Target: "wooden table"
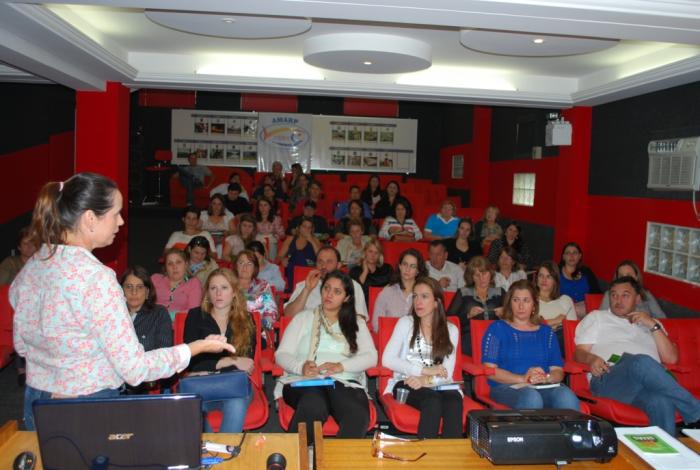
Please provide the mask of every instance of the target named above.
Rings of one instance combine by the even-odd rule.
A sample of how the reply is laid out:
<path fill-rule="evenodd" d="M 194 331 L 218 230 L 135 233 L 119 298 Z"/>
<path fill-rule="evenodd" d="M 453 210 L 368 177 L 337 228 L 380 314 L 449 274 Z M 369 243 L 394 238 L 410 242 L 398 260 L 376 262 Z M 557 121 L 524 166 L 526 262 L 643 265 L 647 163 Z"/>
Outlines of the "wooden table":
<path fill-rule="evenodd" d="M 414 458 L 424 451 L 428 454 L 416 462 L 409 463 L 386 459 L 378 459 L 371 456 L 371 439 L 324 439 L 322 451 L 316 455 L 320 470 L 353 469 L 408 469 L 412 470 L 425 469 L 464 469 L 493 468 L 498 470 L 553 469 L 553 465 L 511 466 L 500 465 L 495 467 L 488 460 L 481 458 L 472 450 L 471 443 L 468 439 L 438 439 L 412 443 L 392 444 L 383 449 L 403 458 Z M 587 469 L 606 470 L 647 469 L 651 468 L 624 445 L 620 443 L 617 457 L 607 464 L 600 464 L 592 461 L 576 462 L 565 466 L 566 470 Z M 689 438 L 680 438 L 682 443 L 700 453 L 700 444 Z"/>
<path fill-rule="evenodd" d="M 287 458 L 287 469 L 299 470 L 308 468 L 306 452 L 299 452 L 300 442 L 298 434 L 282 434 L 248 433 L 245 439 L 242 450 L 239 456 L 233 460 L 216 465 L 214 469 L 231 470 L 265 470 L 268 456 L 275 451 L 281 453 Z M 18 430 L 16 421 L 9 421 L 0 428 L 0 470 L 11 469 L 15 458 L 20 452 L 28 450 L 34 453 L 39 460 L 34 470 L 44 469 L 41 464 L 36 433 Z M 203 440 L 234 445 L 240 442 L 241 434 L 203 434 Z M 305 437 L 304 435 L 302 448 L 306 449 Z"/>

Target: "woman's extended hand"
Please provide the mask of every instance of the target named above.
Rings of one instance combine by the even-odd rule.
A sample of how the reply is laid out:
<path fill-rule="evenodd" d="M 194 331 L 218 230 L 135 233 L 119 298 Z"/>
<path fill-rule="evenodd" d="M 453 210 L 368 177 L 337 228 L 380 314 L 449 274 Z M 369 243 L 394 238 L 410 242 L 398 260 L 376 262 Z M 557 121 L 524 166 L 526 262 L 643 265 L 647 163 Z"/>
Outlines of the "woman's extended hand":
<path fill-rule="evenodd" d="M 480 306 L 474 306 L 469 310 L 468 314 L 468 318 L 472 318 L 483 313 L 484 313 L 484 308 Z"/>
<path fill-rule="evenodd" d="M 427 376 L 437 376 L 443 378 L 447 378 L 447 371 L 443 365 L 435 365 L 428 367 L 424 367 L 422 370 L 422 375 Z"/>
<path fill-rule="evenodd" d="M 532 367 L 528 369 L 525 375 L 525 379 L 527 383 L 534 384 L 538 384 L 546 382 L 546 373 L 542 368 L 538 367 Z"/>
<path fill-rule="evenodd" d="M 192 356 L 194 356 L 203 353 L 218 353 L 223 351 L 227 351 L 232 354 L 235 354 L 236 350 L 232 344 L 228 343 L 226 337 L 222 335 L 210 335 L 203 339 L 197 340 L 188 344 Z"/>
<path fill-rule="evenodd" d="M 233 360 L 233 364 L 240 370 L 244 371 L 247 373 L 251 373 L 253 370 L 255 365 L 253 359 L 246 357 L 238 357 Z"/>
<path fill-rule="evenodd" d="M 319 369 L 315 363 L 314 361 L 306 361 L 303 366 L 302 371 L 302 375 L 307 376 L 318 376 L 319 374 Z"/>

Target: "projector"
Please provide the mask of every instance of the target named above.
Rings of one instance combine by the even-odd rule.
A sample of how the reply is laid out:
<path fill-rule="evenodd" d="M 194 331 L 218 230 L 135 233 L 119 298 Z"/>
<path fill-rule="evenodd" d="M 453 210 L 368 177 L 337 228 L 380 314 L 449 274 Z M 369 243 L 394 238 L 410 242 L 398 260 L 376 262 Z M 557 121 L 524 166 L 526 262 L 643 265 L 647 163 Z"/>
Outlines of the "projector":
<path fill-rule="evenodd" d="M 550 121 L 546 124 L 545 131 L 545 146 L 556 146 L 560 145 L 565 146 L 571 145 L 572 139 L 572 127 L 570 123 L 564 120 L 560 119 L 555 121 Z"/>
<path fill-rule="evenodd" d="M 557 464 L 580 460 L 610 461 L 617 453 L 617 437 L 611 423 L 573 410 L 561 409 L 541 409 L 539 410 L 481 410 L 469 412 L 469 424 L 472 448 L 481 457 L 486 458 L 494 464 Z"/>

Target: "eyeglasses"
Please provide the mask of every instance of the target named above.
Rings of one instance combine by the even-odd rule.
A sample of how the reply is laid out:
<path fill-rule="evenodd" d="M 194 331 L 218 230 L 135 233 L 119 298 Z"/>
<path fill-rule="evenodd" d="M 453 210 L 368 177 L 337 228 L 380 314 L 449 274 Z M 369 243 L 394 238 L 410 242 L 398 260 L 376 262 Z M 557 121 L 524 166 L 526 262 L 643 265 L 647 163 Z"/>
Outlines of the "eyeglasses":
<path fill-rule="evenodd" d="M 401 438 L 389 435 L 377 430 L 374 434 L 371 445 L 372 451 L 372 456 L 381 459 L 383 458 L 395 460 L 403 462 L 416 462 L 428 454 L 424 452 L 419 455 L 419 456 L 412 459 L 401 457 L 384 451 L 383 449 L 386 445 L 408 443 L 422 441 L 419 439 L 409 439 Z"/>
<path fill-rule="evenodd" d="M 237 266 L 242 268 L 245 267 L 253 267 L 254 265 L 254 263 L 250 262 L 236 262 Z"/>
<path fill-rule="evenodd" d="M 135 285 L 131 284 L 127 284 L 123 286 L 125 291 L 130 291 L 135 292 L 133 291 L 139 292 L 145 289 L 145 285 L 143 284 L 139 284 Z"/>
<path fill-rule="evenodd" d="M 405 262 L 401 262 L 403 263 L 400 263 L 400 267 L 402 267 L 414 270 L 418 269 L 418 266 L 415 264 L 410 264 Z"/>

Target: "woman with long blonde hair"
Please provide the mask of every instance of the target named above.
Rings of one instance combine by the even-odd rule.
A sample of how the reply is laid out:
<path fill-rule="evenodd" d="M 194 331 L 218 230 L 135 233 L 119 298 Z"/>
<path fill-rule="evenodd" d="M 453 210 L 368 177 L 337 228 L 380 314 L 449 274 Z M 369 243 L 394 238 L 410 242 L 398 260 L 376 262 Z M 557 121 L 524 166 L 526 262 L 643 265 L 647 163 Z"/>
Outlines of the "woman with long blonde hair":
<path fill-rule="evenodd" d="M 184 338 L 186 342 L 205 337 L 211 334 L 224 335 L 229 343 L 235 347 L 236 355 L 222 354 L 203 354 L 192 360 L 188 370 L 193 373 L 237 369 L 250 373 L 254 366 L 254 355 L 256 344 L 256 334 L 254 321 L 246 308 L 246 302 L 235 275 L 230 269 L 220 268 L 210 274 L 204 286 L 204 296 L 201 306 L 190 310 L 185 323 Z M 203 402 L 204 413 L 218 408 L 224 412 L 220 433 L 238 433 L 242 431 L 243 424 L 251 396 L 218 401 Z M 205 419 L 205 432 L 213 432 Z"/>

